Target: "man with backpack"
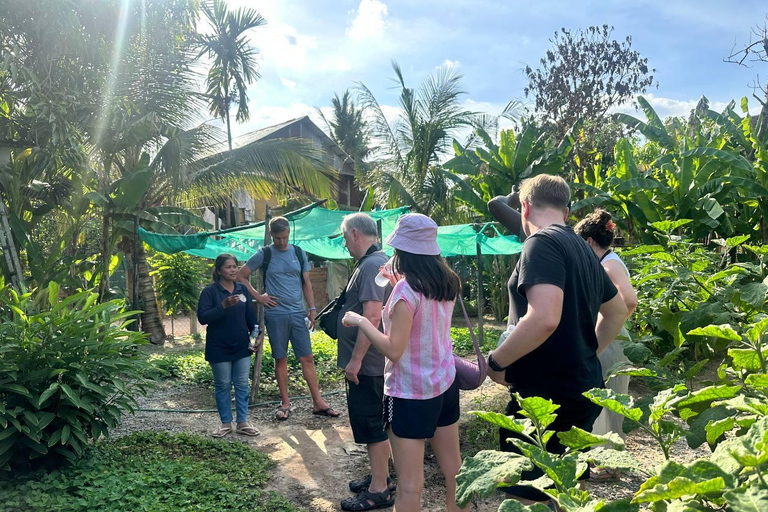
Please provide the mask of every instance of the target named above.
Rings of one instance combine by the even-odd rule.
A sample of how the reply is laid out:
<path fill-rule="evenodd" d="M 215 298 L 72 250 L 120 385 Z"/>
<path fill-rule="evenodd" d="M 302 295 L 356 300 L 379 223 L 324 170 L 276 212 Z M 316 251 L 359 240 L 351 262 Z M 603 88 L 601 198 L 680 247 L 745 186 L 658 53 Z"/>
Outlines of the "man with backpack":
<path fill-rule="evenodd" d="M 313 414 L 337 418 L 341 414 L 329 406 L 320 394 L 317 376 L 312 353 L 309 328 L 314 328 L 317 314 L 309 274 L 309 263 L 305 252 L 300 248 L 288 243 L 291 227 L 285 217 L 274 217 L 268 224 L 273 243 L 261 249 L 239 270 L 238 281 L 244 284 L 254 299 L 265 308 L 265 323 L 275 365 L 275 373 L 282 402 L 276 413 L 277 420 L 287 420 L 290 415 L 290 400 L 288 394 L 288 378 L 287 349 L 290 340 L 295 355 L 300 362 L 304 379 L 308 385 L 313 402 Z M 261 294 L 252 287 L 249 280 L 251 273 L 261 268 L 266 294 Z M 304 301 L 306 302 L 310 312 L 305 312 Z M 309 327 L 305 322 L 308 317 Z"/>

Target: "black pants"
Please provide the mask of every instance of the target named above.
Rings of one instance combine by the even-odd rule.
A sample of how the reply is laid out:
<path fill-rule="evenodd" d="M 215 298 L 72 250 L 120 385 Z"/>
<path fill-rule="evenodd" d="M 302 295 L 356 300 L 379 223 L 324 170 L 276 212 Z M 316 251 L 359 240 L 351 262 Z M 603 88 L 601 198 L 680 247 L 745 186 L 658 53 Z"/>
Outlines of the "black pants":
<path fill-rule="evenodd" d="M 557 416 L 555 420 L 547 429 L 557 432 L 569 431 L 574 426 L 589 432 L 601 411 L 601 407 L 586 399 L 582 398 L 569 401 L 562 400 L 554 402 L 561 406 L 556 412 Z M 547 501 L 550 497 L 537 489 L 527 486 L 516 485 L 501 488 L 502 491 L 527 499 L 538 501 Z M 507 440 L 513 438 L 529 441 L 521 435 L 500 427 L 500 451 L 522 454 L 515 445 Z M 565 452 L 566 447 L 560 443 L 558 436 L 554 434 L 549 440 L 546 447 L 549 453 L 561 455 Z M 521 409 L 513 397 L 506 407 L 506 414 L 518 418 L 525 418 L 517 412 Z M 520 480 L 534 480 L 544 475 L 543 471 L 537 467 L 532 470 L 523 472 Z M 579 479 L 589 479 L 589 471 L 587 470 Z"/>

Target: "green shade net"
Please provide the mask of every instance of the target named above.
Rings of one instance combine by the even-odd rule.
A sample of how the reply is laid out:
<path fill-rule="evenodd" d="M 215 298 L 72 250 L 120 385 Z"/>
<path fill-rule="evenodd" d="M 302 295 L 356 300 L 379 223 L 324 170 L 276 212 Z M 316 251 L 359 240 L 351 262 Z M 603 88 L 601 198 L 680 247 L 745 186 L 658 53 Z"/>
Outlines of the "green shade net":
<path fill-rule="evenodd" d="M 264 222 L 254 224 L 215 232 L 208 232 L 189 235 L 172 235 L 152 233 L 140 228 L 140 237 L 154 249 L 166 253 L 184 252 L 213 260 L 221 253 L 230 253 L 241 261 L 245 261 L 263 246 Z M 351 212 L 326 209 L 312 206 L 283 215 L 291 225 L 291 242 L 309 253 L 324 259 L 339 260 L 350 258 L 341 235 L 341 221 Z M 518 254 L 522 249 L 522 244 L 516 236 L 502 236 L 490 222 L 477 231 L 472 224 L 441 226 L 438 230 L 438 240 L 443 256 L 467 256 L 503 254 Z M 376 221 L 380 221 L 384 240 L 393 231 L 400 216 L 408 212 L 409 206 L 395 209 L 366 212 Z M 484 234 L 490 228 L 497 236 L 489 237 Z M 385 245 L 385 250 L 389 255 L 393 250 Z"/>

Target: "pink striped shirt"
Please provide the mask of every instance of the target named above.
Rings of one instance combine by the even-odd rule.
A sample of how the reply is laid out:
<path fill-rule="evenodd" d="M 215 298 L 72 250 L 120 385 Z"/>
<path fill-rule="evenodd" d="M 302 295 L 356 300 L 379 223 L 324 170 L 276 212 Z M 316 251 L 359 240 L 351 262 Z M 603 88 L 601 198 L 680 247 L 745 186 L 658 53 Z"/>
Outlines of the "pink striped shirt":
<path fill-rule="evenodd" d="M 395 305 L 402 300 L 413 316 L 413 320 L 409 341 L 400 359 L 396 363 L 386 358 L 384 393 L 389 396 L 407 399 L 423 400 L 437 397 L 447 391 L 455 379 L 455 370 L 450 329 L 453 310 L 455 301 L 439 301 L 428 299 L 422 294 L 413 290 L 406 280 L 402 279 L 395 286 L 384 309 L 383 320 L 386 335 L 391 334 L 391 315 Z"/>

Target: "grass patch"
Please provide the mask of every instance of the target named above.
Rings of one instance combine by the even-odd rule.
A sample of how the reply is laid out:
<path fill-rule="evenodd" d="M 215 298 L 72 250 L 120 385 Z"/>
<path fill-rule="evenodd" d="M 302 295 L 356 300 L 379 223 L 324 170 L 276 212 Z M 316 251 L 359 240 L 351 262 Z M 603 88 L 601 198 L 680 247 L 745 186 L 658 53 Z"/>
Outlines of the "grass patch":
<path fill-rule="evenodd" d="M 130 435 L 114 441 L 100 443 L 91 448 L 87 457 L 76 464 L 59 471 L 33 473 L 14 480 L 0 482 L 0 494 L 3 498 L 3 510 L 22 510 L 29 512 L 60 510 L 75 512 L 114 512 L 137 511 L 168 512 L 190 511 L 201 512 L 215 511 L 286 512 L 298 510 L 279 495 L 263 491 L 269 471 L 275 464 L 266 456 L 241 443 L 208 439 L 198 435 L 145 432 Z"/>

